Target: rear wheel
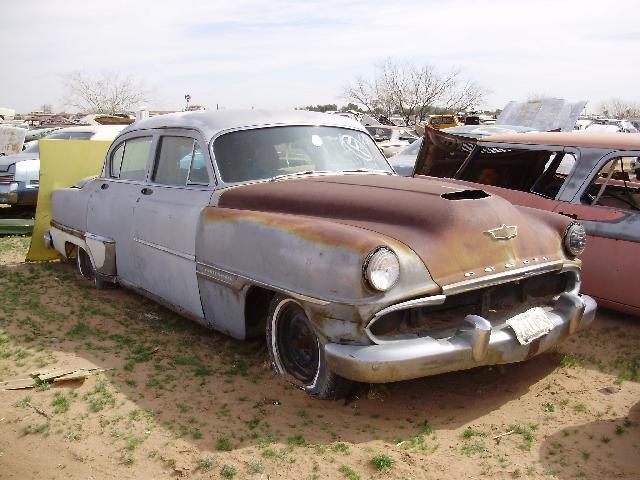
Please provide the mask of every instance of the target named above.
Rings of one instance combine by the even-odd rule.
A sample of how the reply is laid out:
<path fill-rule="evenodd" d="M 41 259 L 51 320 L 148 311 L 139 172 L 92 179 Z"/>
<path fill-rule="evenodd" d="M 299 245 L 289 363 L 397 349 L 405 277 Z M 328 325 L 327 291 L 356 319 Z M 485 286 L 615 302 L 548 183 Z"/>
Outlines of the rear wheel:
<path fill-rule="evenodd" d="M 316 334 L 302 306 L 295 299 L 281 295 L 277 295 L 272 299 L 269 311 L 267 326 L 267 341 L 271 362 L 275 371 L 283 375 L 292 383 L 302 389 L 310 395 L 320 399 L 326 399 L 339 398 L 347 394 L 353 387 L 353 382 L 338 376 L 329 370 L 325 358 L 324 349 L 320 340 Z"/>
<path fill-rule="evenodd" d="M 107 288 L 107 282 L 106 282 L 97 276 L 90 257 L 84 249 L 77 247 L 77 254 L 76 256 L 78 269 L 81 275 L 86 278 L 93 280 L 95 283 L 96 288 L 101 289 Z"/>

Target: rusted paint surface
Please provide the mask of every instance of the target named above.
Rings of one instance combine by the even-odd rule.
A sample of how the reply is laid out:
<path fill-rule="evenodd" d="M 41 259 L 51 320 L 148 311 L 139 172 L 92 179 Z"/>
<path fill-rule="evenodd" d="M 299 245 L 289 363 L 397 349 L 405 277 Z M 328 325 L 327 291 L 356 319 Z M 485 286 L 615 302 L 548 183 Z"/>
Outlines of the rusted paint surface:
<path fill-rule="evenodd" d="M 402 243 L 418 254 L 428 269 L 434 281 L 441 286 L 466 280 L 465 272 L 473 271 L 475 278 L 505 270 L 506 263 L 520 267 L 541 262 L 565 259 L 561 243 L 562 234 L 571 222 L 568 218 L 515 206 L 497 196 L 470 200 L 447 200 L 440 195 L 464 188 L 440 180 L 368 175 L 319 177 L 251 185 L 226 191 L 220 199 L 220 206 L 240 211 L 247 210 L 260 219 L 268 217 L 267 213 L 291 215 L 291 227 L 296 229 L 301 237 L 309 239 L 313 242 L 323 241 L 324 227 L 312 225 L 326 220 L 331 225 L 330 232 L 339 224 L 360 228 L 342 230 L 342 235 L 352 236 L 352 240 L 344 239 L 347 245 L 362 243 L 363 230 L 369 231 L 375 243 L 390 238 Z M 518 237 L 508 240 L 494 240 L 486 232 L 503 224 L 518 226 Z"/>

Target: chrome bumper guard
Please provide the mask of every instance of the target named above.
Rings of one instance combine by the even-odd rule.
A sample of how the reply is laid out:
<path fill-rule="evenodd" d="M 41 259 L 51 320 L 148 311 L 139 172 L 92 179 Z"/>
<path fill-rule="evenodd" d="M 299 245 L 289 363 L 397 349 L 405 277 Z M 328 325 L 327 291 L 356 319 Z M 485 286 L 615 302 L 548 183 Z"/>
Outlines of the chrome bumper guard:
<path fill-rule="evenodd" d="M 568 336 L 587 328 L 595 317 L 596 303 L 590 296 L 566 292 L 561 294 L 551 309 L 545 312 L 554 326 L 546 335 L 526 345 L 519 343 L 513 330 L 505 324 L 494 328 L 487 319 L 476 315 L 469 315 L 464 318 L 456 333 L 449 338 L 439 339 L 428 337 L 387 342 L 383 344 L 361 346 L 330 343 L 325 346 L 326 360 L 330 369 L 337 374 L 351 380 L 370 383 L 382 383 L 412 379 L 448 372 L 473 368 L 479 366 L 512 363 L 522 361 L 550 349 Z"/>

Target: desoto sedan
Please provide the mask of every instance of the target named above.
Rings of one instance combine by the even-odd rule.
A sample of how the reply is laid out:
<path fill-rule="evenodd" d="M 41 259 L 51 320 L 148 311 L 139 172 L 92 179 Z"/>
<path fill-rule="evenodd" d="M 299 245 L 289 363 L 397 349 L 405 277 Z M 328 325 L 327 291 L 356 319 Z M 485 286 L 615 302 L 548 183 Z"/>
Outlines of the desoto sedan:
<path fill-rule="evenodd" d="M 116 283 L 135 290 L 204 325 L 241 339 L 264 334 L 274 369 L 314 397 L 333 398 L 345 394 L 354 382 L 390 382 L 487 365 L 522 361 L 544 351 L 589 325 L 595 315 L 595 301 L 580 294 L 580 254 L 585 247 L 583 226 L 564 216 L 514 205 L 483 190 L 457 186 L 438 179 L 428 181 L 396 176 L 364 127 L 345 117 L 304 112 L 228 112 L 185 112 L 156 117 L 131 124 L 112 142 L 101 175 L 54 192 L 52 222 L 45 241 L 67 258 L 75 258 L 81 274 L 94 279 L 98 287 Z"/>

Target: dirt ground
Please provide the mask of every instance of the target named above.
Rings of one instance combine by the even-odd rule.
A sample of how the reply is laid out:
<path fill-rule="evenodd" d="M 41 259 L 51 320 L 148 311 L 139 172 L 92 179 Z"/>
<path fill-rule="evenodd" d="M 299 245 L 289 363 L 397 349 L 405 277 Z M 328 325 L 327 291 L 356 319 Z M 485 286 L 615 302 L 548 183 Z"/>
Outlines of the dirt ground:
<path fill-rule="evenodd" d="M 0 390 L 0 479 L 211 478 L 299 479 L 342 478 L 349 479 L 536 478 L 640 479 L 640 319 L 600 310 L 592 329 L 562 344 L 559 349 L 519 364 L 460 372 L 383 386 L 361 385 L 352 398 L 340 401 L 315 401 L 271 373 L 263 341 L 240 342 L 200 327 L 135 294 L 119 289 L 98 291 L 78 276 L 73 265 L 58 262 L 26 265 L 22 261 L 29 239 L 18 237 L 0 238 L 0 382 L 28 377 L 30 372 L 51 368 L 102 368 L 106 371 L 79 381 L 51 385 L 46 382 L 27 390 Z"/>

